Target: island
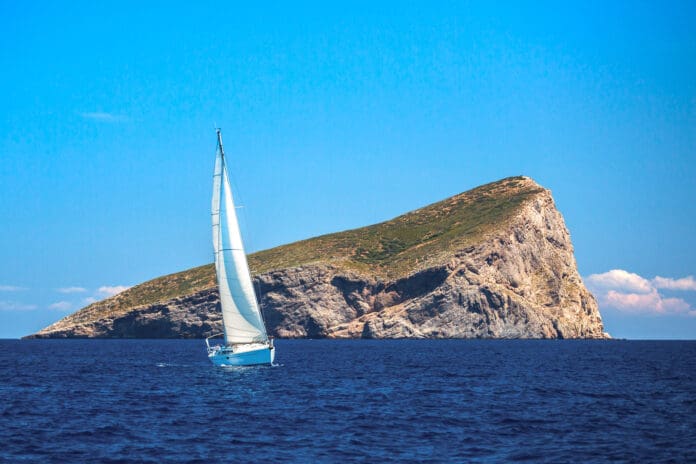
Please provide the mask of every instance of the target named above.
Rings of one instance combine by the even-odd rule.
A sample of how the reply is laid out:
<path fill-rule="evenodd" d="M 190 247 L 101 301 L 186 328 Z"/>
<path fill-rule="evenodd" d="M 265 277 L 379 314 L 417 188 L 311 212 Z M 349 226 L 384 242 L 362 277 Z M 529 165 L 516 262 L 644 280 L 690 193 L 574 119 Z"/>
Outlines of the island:
<path fill-rule="evenodd" d="M 248 255 L 249 262 L 269 334 L 281 338 L 538 338 L 542 339 L 607 338 L 595 298 L 585 287 L 578 272 L 569 232 L 550 192 L 528 177 L 516 176 L 493 182 L 375 225 L 307 239 Z M 25 338 L 202 338 L 221 332 L 222 328 L 214 266 L 209 264 L 144 282 L 108 299 L 96 302 Z"/>

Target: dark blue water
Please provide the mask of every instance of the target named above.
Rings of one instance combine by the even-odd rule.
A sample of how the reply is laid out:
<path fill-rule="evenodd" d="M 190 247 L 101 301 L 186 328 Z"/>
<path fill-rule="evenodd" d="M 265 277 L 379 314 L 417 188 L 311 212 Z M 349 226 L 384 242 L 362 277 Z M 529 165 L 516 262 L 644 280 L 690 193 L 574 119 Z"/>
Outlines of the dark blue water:
<path fill-rule="evenodd" d="M 223 370 L 212 366 L 205 356 L 203 341 L 71 340 L 0 341 L 0 461 L 5 462 L 215 462 L 344 462 L 348 461 L 393 462 L 418 461 L 478 462 L 501 461 L 558 462 L 696 462 L 696 342 L 516 341 L 315 341 L 311 340 L 277 341 L 277 366 Z"/>

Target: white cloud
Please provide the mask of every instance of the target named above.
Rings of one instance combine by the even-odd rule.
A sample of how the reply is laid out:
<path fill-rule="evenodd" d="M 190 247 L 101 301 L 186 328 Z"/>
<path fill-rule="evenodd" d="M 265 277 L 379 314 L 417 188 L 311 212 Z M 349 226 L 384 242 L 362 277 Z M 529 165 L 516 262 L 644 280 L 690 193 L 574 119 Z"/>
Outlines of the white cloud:
<path fill-rule="evenodd" d="M 679 290 L 688 291 L 696 291 L 696 279 L 692 276 L 688 276 L 683 278 L 675 279 L 656 276 L 652 281 L 654 286 L 659 289 Z"/>
<path fill-rule="evenodd" d="M 98 301 L 96 298 L 92 297 L 87 297 L 82 300 L 82 302 L 83 304 L 88 305 Z"/>
<path fill-rule="evenodd" d="M 689 313 L 691 309 L 689 303 L 680 298 L 666 298 L 661 295 L 655 290 L 647 294 L 625 293 L 610 290 L 604 297 L 605 304 L 611 307 L 629 312 L 646 313 L 671 314 L 680 314 Z"/>
<path fill-rule="evenodd" d="M 691 276 L 679 279 L 659 277 L 649 280 L 637 274 L 618 269 L 601 274 L 594 274 L 587 277 L 588 288 L 595 294 L 601 307 L 613 308 L 622 312 L 632 313 L 671 315 L 679 314 L 684 315 L 696 316 L 696 311 L 688 302 L 681 298 L 669 298 L 660 293 L 657 289 L 684 290 L 696 290 L 696 283 Z"/>
<path fill-rule="evenodd" d="M 0 311 L 24 311 L 33 310 L 37 308 L 37 306 L 33 304 L 25 304 L 16 302 L 8 301 L 0 301 Z"/>
<path fill-rule="evenodd" d="M 11 292 L 28 290 L 24 287 L 22 287 L 10 285 L 0 285 L 0 291 L 7 292 Z"/>
<path fill-rule="evenodd" d="M 127 116 L 104 112 L 84 112 L 80 114 L 83 118 L 101 122 L 106 122 L 110 123 L 123 122 L 128 120 Z"/>
<path fill-rule="evenodd" d="M 87 291 L 87 289 L 83 287 L 79 287 L 75 286 L 76 287 L 66 287 L 58 288 L 57 291 L 61 293 L 67 294 L 76 293 L 82 293 Z"/>
<path fill-rule="evenodd" d="M 60 301 L 49 305 L 50 310 L 51 309 L 62 311 L 66 311 L 71 309 L 73 304 L 67 301 Z"/>
<path fill-rule="evenodd" d="M 126 290 L 131 287 L 128 286 L 119 285 L 115 286 L 103 286 L 98 289 L 98 293 L 108 296 L 108 297 L 113 296 Z"/>
<path fill-rule="evenodd" d="M 649 280 L 642 277 L 637 274 L 628 272 L 620 269 L 616 269 L 600 274 L 593 274 L 586 278 L 591 287 L 606 289 L 618 289 L 636 293 L 648 293 L 652 291 L 652 286 Z"/>

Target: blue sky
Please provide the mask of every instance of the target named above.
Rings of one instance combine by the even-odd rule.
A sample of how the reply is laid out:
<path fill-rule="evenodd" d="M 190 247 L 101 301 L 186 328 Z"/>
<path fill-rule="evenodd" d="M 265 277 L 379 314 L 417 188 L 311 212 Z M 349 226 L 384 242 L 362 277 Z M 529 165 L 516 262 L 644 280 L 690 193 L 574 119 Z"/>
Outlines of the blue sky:
<path fill-rule="evenodd" d="M 572 234 L 579 270 L 598 297 L 608 332 L 627 338 L 696 338 L 696 288 L 687 277 L 696 274 L 696 54 L 695 2 L 489 2 L 301 4 L 238 5 L 231 2 L 161 2 L 144 6 L 137 2 L 69 2 L 63 5 L 39 1 L 0 4 L 0 218 L 0 337 L 19 337 L 39 329 L 89 302 L 145 280 L 212 261 L 208 212 L 216 125 L 223 128 L 226 150 L 235 164 L 234 180 L 247 248 L 253 251 L 328 232 L 368 225 L 502 177 L 523 174 L 550 188 Z"/>

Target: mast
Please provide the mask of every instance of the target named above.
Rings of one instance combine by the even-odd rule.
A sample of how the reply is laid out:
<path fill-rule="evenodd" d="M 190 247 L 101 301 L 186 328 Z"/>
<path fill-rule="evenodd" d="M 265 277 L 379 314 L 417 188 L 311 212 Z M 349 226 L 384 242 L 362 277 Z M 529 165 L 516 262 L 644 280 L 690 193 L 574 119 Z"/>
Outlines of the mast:
<path fill-rule="evenodd" d="M 222 141 L 221 130 L 222 129 L 218 128 L 216 130 L 217 136 L 218 146 L 219 144 L 221 155 L 221 157 L 224 161 L 225 156 L 224 155 L 224 150 Z"/>

